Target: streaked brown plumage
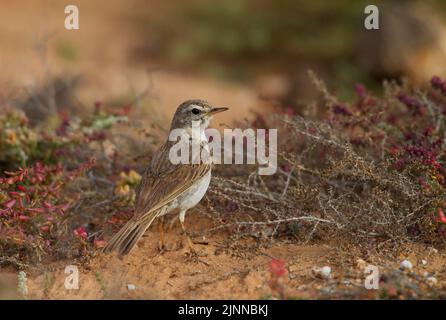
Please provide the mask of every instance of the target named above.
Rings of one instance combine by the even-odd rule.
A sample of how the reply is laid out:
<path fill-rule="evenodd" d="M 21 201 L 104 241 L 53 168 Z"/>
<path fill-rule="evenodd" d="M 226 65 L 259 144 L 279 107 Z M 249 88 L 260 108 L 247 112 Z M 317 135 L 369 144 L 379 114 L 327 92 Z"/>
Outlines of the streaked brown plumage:
<path fill-rule="evenodd" d="M 160 149 L 155 153 L 138 186 L 134 215 L 127 223 L 106 245 L 104 252 L 117 250 L 120 255 L 128 254 L 157 217 L 161 216 L 176 208 L 180 208 L 180 220 L 184 229 L 183 221 L 186 210 L 195 205 L 188 200 L 194 197 L 197 191 L 204 195 L 203 188 L 207 189 L 210 177 L 211 164 L 202 162 L 198 164 L 172 164 L 169 158 L 169 150 L 175 142 L 166 141 Z M 179 106 L 172 121 L 171 129 L 182 128 L 188 130 L 194 120 L 200 120 L 206 128 L 213 114 L 227 110 L 227 108 L 212 108 L 207 102 L 200 100 L 189 100 Z M 198 114 L 194 113 L 197 109 L 201 110 Z M 204 186 L 197 188 L 198 183 Z M 208 141 L 202 141 L 206 146 Z"/>

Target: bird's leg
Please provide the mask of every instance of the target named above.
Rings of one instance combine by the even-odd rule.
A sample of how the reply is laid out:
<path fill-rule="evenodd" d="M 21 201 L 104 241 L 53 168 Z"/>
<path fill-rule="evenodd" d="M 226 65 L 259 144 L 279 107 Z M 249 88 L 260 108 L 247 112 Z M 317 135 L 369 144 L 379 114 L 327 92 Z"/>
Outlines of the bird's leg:
<path fill-rule="evenodd" d="M 197 253 L 196 252 L 195 248 L 194 250 L 194 245 L 188 234 L 184 224 L 185 215 L 186 211 L 185 210 L 180 212 L 179 217 L 180 223 L 183 231 L 186 236 L 190 252 L 193 254 Z"/>
<path fill-rule="evenodd" d="M 176 221 L 178 220 L 178 216 L 176 215 L 174 215 L 172 219 L 167 223 L 167 229 L 168 231 L 172 229 L 173 229 L 174 226 Z"/>
<path fill-rule="evenodd" d="M 160 240 L 158 247 L 158 248 L 160 251 L 161 252 L 165 251 L 164 233 L 164 217 L 160 217 L 158 226 L 159 230 Z"/>

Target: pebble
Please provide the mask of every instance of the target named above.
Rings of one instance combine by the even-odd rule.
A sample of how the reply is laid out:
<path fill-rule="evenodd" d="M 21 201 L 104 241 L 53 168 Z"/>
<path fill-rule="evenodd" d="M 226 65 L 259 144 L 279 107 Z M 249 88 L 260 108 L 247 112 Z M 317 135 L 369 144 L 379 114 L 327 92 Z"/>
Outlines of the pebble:
<path fill-rule="evenodd" d="M 428 248 L 429 254 L 437 254 L 438 252 L 438 250 L 433 247 L 430 247 Z"/>
<path fill-rule="evenodd" d="M 428 277 L 426 280 L 429 285 L 434 286 L 438 283 L 437 279 L 435 277 L 431 276 L 432 277 Z"/>
<path fill-rule="evenodd" d="M 422 261 L 421 259 L 421 263 L 424 267 L 425 266 L 427 265 L 427 261 L 423 259 Z"/>
<path fill-rule="evenodd" d="M 130 292 L 131 291 L 136 289 L 136 286 L 133 284 L 127 284 L 127 288 Z"/>
<path fill-rule="evenodd" d="M 403 260 L 400 264 L 400 269 L 402 270 L 406 270 L 411 271 L 413 269 L 413 265 L 412 264 L 409 260 Z"/>
<path fill-rule="evenodd" d="M 329 266 L 325 266 L 321 268 L 315 267 L 312 270 L 313 275 L 314 275 L 317 277 L 324 279 L 330 279 L 332 275 L 331 274 L 331 269 Z"/>

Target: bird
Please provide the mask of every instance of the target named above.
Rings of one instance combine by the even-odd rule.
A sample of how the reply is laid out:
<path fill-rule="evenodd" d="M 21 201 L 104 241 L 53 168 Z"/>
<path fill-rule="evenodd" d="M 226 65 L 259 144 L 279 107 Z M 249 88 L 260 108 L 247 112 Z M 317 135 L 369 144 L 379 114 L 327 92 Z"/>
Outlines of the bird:
<path fill-rule="evenodd" d="M 116 250 L 121 257 L 130 253 L 138 241 L 145 233 L 154 220 L 175 210 L 179 210 L 179 218 L 183 231 L 186 235 L 191 254 L 195 252 L 192 241 L 188 235 L 184 223 L 186 212 L 198 204 L 205 194 L 210 184 L 212 162 L 202 160 L 197 162 L 173 164 L 169 157 L 170 148 L 177 142 L 167 139 L 165 143 L 155 152 L 136 190 L 136 196 L 133 216 L 108 242 L 103 250 L 105 254 Z M 175 129 L 182 129 L 191 141 L 193 124 L 199 124 L 199 134 L 200 150 L 204 149 L 209 151 L 208 142 L 204 131 L 209 125 L 212 118 L 215 114 L 228 110 L 226 107 L 215 107 L 206 101 L 198 99 L 192 99 L 184 102 L 179 105 L 174 115 L 171 123 L 170 132 Z M 160 238 L 163 247 L 163 235 L 161 226 Z"/>

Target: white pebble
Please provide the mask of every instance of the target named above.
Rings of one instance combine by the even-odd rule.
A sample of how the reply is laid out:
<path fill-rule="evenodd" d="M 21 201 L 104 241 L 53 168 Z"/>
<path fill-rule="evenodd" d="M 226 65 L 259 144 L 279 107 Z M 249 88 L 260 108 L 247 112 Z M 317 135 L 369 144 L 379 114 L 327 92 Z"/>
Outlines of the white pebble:
<path fill-rule="evenodd" d="M 434 286 L 438 283 L 437 279 L 435 277 L 431 276 L 432 277 L 428 277 L 426 280 L 429 285 Z"/>
<path fill-rule="evenodd" d="M 438 250 L 437 249 L 433 247 L 430 247 L 428 248 L 429 254 L 437 254 L 438 252 Z"/>
<path fill-rule="evenodd" d="M 424 267 L 425 266 L 427 265 L 427 261 L 423 259 L 422 261 L 421 259 L 421 263 Z"/>
<path fill-rule="evenodd" d="M 430 274 L 426 271 L 424 271 L 422 275 L 423 275 L 423 277 L 427 278 L 429 275 Z"/>
<path fill-rule="evenodd" d="M 133 284 L 127 284 L 127 288 L 130 292 L 131 291 L 136 289 L 136 286 Z"/>
<path fill-rule="evenodd" d="M 317 277 L 324 279 L 330 279 L 331 277 L 331 269 L 329 266 L 325 266 L 321 268 L 314 267 L 312 270 L 312 273 Z"/>
<path fill-rule="evenodd" d="M 408 260 L 403 260 L 400 264 L 400 269 L 405 270 L 411 271 L 413 268 L 413 267 L 412 263 Z"/>

